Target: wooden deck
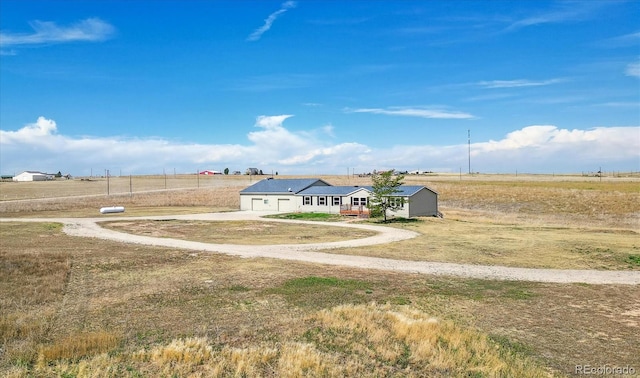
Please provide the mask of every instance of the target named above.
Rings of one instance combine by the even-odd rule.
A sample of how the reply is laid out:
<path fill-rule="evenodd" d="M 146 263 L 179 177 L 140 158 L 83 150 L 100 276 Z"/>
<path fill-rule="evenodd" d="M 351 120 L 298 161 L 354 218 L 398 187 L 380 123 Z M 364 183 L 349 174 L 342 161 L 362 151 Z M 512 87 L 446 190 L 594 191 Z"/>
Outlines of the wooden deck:
<path fill-rule="evenodd" d="M 370 213 L 369 209 L 364 206 L 341 205 L 340 210 L 340 215 L 342 215 L 364 217 L 368 218 L 370 214 Z"/>

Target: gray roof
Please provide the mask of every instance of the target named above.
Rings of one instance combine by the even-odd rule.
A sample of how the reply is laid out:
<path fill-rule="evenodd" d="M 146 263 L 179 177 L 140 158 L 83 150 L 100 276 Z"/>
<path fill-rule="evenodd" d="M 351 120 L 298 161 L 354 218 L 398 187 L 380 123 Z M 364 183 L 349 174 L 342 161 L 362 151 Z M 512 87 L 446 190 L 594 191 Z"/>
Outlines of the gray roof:
<path fill-rule="evenodd" d="M 339 196 L 346 196 L 350 194 L 359 190 L 363 189 L 371 191 L 370 187 L 358 186 L 312 186 L 296 194 L 299 195 L 316 195 Z"/>
<path fill-rule="evenodd" d="M 408 197 L 413 195 L 420 191 L 420 190 L 424 188 L 428 190 L 437 194 L 436 192 L 424 186 L 410 185 L 403 185 L 398 188 L 401 191 L 397 193 L 394 195 L 401 196 L 406 196 Z M 371 190 L 373 190 L 371 186 Z"/>
<path fill-rule="evenodd" d="M 361 189 L 364 189 L 370 192 L 373 192 L 373 186 L 312 186 L 296 194 L 301 195 L 317 195 L 338 196 L 336 195 L 346 196 Z M 407 185 L 403 185 L 398 188 L 400 191 L 393 195 L 398 196 L 404 196 L 408 197 L 412 196 L 424 188 L 433 192 L 436 193 L 436 192 L 424 186 Z"/>
<path fill-rule="evenodd" d="M 269 178 L 260 181 L 240 191 L 241 194 L 268 194 L 297 193 L 314 185 L 327 186 L 330 185 L 321 179 L 273 179 Z"/>
<path fill-rule="evenodd" d="M 300 195 L 342 196 L 347 196 L 359 190 L 364 189 L 373 193 L 373 186 L 333 186 L 320 179 L 309 178 L 307 179 L 275 179 L 269 178 L 260 181 L 240 191 L 241 194 L 285 194 L 290 193 Z M 438 193 L 424 186 L 410 185 L 403 185 L 398 188 L 400 191 L 394 196 L 404 196 L 408 197 L 412 196 L 424 188 L 434 193 Z"/>

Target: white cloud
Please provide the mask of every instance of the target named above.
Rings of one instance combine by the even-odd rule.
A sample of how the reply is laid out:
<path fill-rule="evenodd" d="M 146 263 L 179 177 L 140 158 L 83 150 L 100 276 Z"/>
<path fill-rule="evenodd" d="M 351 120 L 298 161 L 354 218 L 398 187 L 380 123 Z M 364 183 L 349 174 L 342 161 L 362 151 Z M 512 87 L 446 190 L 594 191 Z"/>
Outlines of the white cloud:
<path fill-rule="evenodd" d="M 58 26 L 55 22 L 35 21 L 29 23 L 34 32 L 25 34 L 13 33 L 0 33 L 0 47 L 26 45 L 73 42 L 78 41 L 93 42 L 106 40 L 112 36 L 115 32 L 115 28 L 110 24 L 98 18 L 88 18 L 70 26 Z"/>
<path fill-rule="evenodd" d="M 467 113 L 452 111 L 441 109 L 398 107 L 390 107 L 386 109 L 378 108 L 373 108 L 345 109 L 344 111 L 348 113 L 365 113 L 414 117 L 427 118 L 442 119 L 469 119 L 476 118 L 472 115 Z"/>
<path fill-rule="evenodd" d="M 273 22 L 282 14 L 288 10 L 296 7 L 296 1 L 287 1 L 281 4 L 281 8 L 269 15 L 265 21 L 264 25 L 255 30 L 247 37 L 247 41 L 256 41 L 260 39 L 264 33 L 268 31 L 272 26 Z"/>
<path fill-rule="evenodd" d="M 109 169 L 127 174 L 151 174 L 174 169 L 179 173 L 194 172 L 198 169 L 239 170 L 252 166 L 285 174 L 339 174 L 350 168 L 358 172 L 368 172 L 374 169 L 419 169 L 457 172 L 468 164 L 468 145 L 464 143 L 453 145 L 392 145 L 375 147 L 348 141 L 336 141 L 340 127 L 325 125 L 303 131 L 294 132 L 283 125 L 293 115 L 257 116 L 255 126 L 257 130 L 247 134 L 247 144 L 214 144 L 186 143 L 157 138 L 90 137 L 70 137 L 61 133 L 55 121 L 44 117 L 15 131 L 0 130 L 0 171 L 4 174 L 18 173 L 24 170 L 60 171 L 78 176 Z M 537 173 L 593 171 L 598 167 L 619 170 L 640 170 L 640 127 L 600 127 L 589 129 L 563 129 L 553 125 L 532 125 L 510 132 L 500 139 L 476 142 L 471 145 L 472 170 L 483 172 L 532 172 Z"/>
<path fill-rule="evenodd" d="M 51 136 L 57 132 L 57 126 L 55 121 L 47 119 L 43 117 L 39 117 L 35 123 L 29 124 L 17 131 L 8 131 L 0 130 L 0 139 L 3 144 L 21 143 L 30 144 L 36 144 L 42 137 Z"/>
<path fill-rule="evenodd" d="M 574 130 L 562 129 L 552 125 L 536 125 L 523 128 L 507 134 L 502 140 L 477 143 L 472 145 L 471 152 L 472 157 L 480 159 L 485 164 L 494 164 L 498 166 L 512 165 L 529 166 L 537 167 L 536 170 L 550 172 L 573 171 L 588 167 L 623 164 L 630 170 L 640 170 L 640 127 L 599 127 L 587 130 L 573 129 Z"/>
<path fill-rule="evenodd" d="M 525 79 L 511 80 L 504 80 L 482 81 L 477 83 L 477 85 L 487 88 L 493 89 L 494 88 L 513 88 L 522 87 L 543 86 L 555 84 L 565 81 L 564 79 L 552 79 L 540 81 L 534 81 Z"/>

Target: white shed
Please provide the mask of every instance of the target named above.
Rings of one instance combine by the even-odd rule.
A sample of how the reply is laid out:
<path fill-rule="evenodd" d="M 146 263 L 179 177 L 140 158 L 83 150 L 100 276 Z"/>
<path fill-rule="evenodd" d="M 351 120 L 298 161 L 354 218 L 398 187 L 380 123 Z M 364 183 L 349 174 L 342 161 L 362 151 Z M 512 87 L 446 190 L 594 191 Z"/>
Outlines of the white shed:
<path fill-rule="evenodd" d="M 19 182 L 38 181 L 45 181 L 53 179 L 53 175 L 35 171 L 25 171 L 13 177 L 13 181 Z"/>

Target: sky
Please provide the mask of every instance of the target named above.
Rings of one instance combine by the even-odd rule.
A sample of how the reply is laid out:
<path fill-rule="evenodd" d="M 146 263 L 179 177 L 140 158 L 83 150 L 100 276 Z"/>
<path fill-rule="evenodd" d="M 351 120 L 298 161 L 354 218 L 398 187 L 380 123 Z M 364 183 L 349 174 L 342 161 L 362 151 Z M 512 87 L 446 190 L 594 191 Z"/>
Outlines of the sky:
<path fill-rule="evenodd" d="M 108 169 L 121 175 L 218 170 L 244 171 L 251 166 L 269 173 L 308 175 L 360 173 L 378 170 L 503 173 L 572 173 L 604 171 L 640 171 L 640 0 L 532 1 L 247 1 L 168 0 L 160 1 L 62 1 L 2 0 L 0 7 L 0 174 L 10 175 L 29 170 L 85 176 Z"/>

